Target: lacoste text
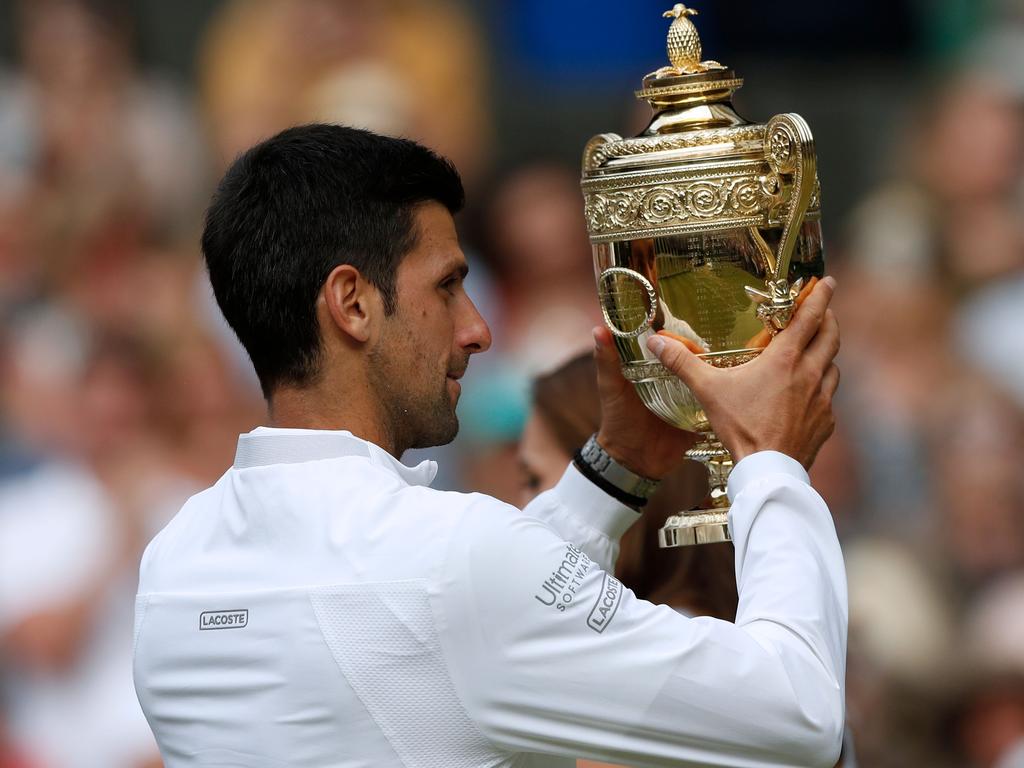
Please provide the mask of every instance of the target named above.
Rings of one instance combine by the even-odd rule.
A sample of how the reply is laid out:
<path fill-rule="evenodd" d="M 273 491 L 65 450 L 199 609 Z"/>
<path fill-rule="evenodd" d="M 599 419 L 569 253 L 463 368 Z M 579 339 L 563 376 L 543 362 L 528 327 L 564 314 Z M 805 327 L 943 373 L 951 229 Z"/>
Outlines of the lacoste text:
<path fill-rule="evenodd" d="M 235 629 L 242 628 L 246 626 L 248 622 L 248 609 L 237 609 L 235 610 L 213 611 L 204 612 L 200 614 L 200 630 Z"/>
<path fill-rule="evenodd" d="M 587 623 L 590 628 L 599 633 L 603 632 L 614 617 L 620 602 L 622 593 L 622 583 L 605 573 L 600 593 L 595 604 L 588 617 Z"/>

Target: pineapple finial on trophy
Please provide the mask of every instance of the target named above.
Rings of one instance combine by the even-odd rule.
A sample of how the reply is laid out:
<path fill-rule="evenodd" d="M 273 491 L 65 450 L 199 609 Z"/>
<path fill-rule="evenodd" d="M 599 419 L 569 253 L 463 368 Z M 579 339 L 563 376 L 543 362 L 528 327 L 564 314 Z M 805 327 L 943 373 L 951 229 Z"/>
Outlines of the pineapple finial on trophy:
<path fill-rule="evenodd" d="M 655 74 L 659 76 L 693 74 L 726 68 L 716 61 L 701 61 L 702 49 L 700 38 L 695 26 L 687 17 L 698 15 L 698 11 L 681 3 L 676 3 L 671 10 L 664 12 L 663 17 L 674 19 L 668 31 L 667 50 L 671 66 L 661 68 Z"/>
<path fill-rule="evenodd" d="M 673 8 L 662 15 L 666 18 L 675 18 L 669 29 L 667 47 L 668 57 L 673 67 L 689 73 L 698 71 L 701 59 L 702 51 L 701 41 L 694 25 L 687 17 L 699 15 L 695 9 L 686 7 L 683 3 L 676 3 Z"/>

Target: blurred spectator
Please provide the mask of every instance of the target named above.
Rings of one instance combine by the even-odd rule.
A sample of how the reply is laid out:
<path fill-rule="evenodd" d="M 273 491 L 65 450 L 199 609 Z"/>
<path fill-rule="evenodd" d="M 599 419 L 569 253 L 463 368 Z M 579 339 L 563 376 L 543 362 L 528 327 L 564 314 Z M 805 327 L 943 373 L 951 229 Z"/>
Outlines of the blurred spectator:
<path fill-rule="evenodd" d="M 202 332 L 196 330 L 178 338 L 162 350 L 154 372 L 153 396 L 158 406 L 153 427 L 166 443 L 169 459 L 178 472 L 200 484 L 212 484 L 232 463 L 239 433 L 246 432 L 265 419 L 265 406 L 257 391 L 233 369 L 221 346 Z"/>
<path fill-rule="evenodd" d="M 0 411 L 3 415 L 4 436 L 18 451 L 38 455 L 66 455 L 75 452 L 79 434 L 75 384 L 84 361 L 85 351 L 90 339 L 88 331 L 77 324 L 73 315 L 56 307 L 44 306 L 35 307 L 9 318 L 4 327 L 4 338 L 0 339 Z"/>
<path fill-rule="evenodd" d="M 45 766 L 114 768 L 144 765 L 156 751 L 131 687 L 131 603 L 141 549 L 190 493 L 230 464 L 235 436 L 256 421 L 247 399 L 237 395 L 217 347 L 197 337 L 168 348 L 152 348 L 136 337 L 100 335 L 77 341 L 52 313 L 37 312 L 18 323 L 6 355 L 3 400 L 8 435 L 37 458 L 0 484 L 0 684 L 7 695 L 11 737 Z M 37 352 L 60 349 L 62 341 L 72 342 L 64 359 L 41 356 Z M 49 396 L 67 408 L 51 414 Z"/>
<path fill-rule="evenodd" d="M 979 694 L 965 693 L 953 738 L 943 714 L 959 669 L 958 627 L 991 582 L 1024 570 L 1024 490 L 1018 466 L 1024 443 L 1024 368 L 1017 330 L 1024 325 L 1024 184 L 1024 74 L 1010 47 L 993 45 L 995 38 L 1024 40 L 1011 22 L 973 46 L 970 68 L 946 77 L 946 85 L 924 102 L 902 143 L 903 159 L 889 183 L 870 195 L 852 217 L 847 262 L 842 265 L 837 310 L 844 329 L 844 386 L 838 403 L 853 447 L 852 463 L 860 477 L 858 522 L 847 533 L 873 531 L 873 538 L 846 544 L 851 603 L 849 714 L 864 765 L 962 765 L 948 752 L 954 740 L 966 765 L 1016 765 L 1007 755 L 1017 713 L 1012 675 L 990 689 L 980 682 Z M 990 637 L 1014 637 L 1012 612 L 1001 602 L 998 621 L 990 622 Z"/>
<path fill-rule="evenodd" d="M 839 421 L 833 434 L 820 450 L 809 472 L 812 485 L 826 502 L 832 514 L 841 542 L 863 528 L 862 502 L 861 491 L 864 485 L 863 473 L 864 469 L 857 459 L 851 439 L 851 427 L 843 421 Z"/>
<path fill-rule="evenodd" d="M 153 405 L 146 377 L 147 355 L 131 340 L 100 336 L 84 340 L 62 329 L 55 315 L 38 311 L 17 324 L 4 357 L 3 401 L 8 438 L 21 446 L 29 459 L 0 483 L 0 683 L 6 701 L 10 738 L 42 766 L 130 768 L 151 764 L 156 757 L 155 745 L 134 695 L 131 678 L 131 606 L 140 549 L 196 486 L 164 461 L 159 433 L 152 428 Z M 54 364 L 41 352 L 60 349 L 62 339 L 71 343 L 71 353 Z M 50 415 L 46 395 L 56 392 L 66 410 Z"/>
<path fill-rule="evenodd" d="M 29 760 L 28 756 L 11 742 L 6 732 L 2 714 L 2 709 L 0 709 L 0 768 L 38 768 L 37 764 Z"/>
<path fill-rule="evenodd" d="M 998 382 L 1014 397 L 1019 408 L 1024 408 L 1024 348 L 1024 339 L 1018 330 L 1024 325 L 1024 268 L 1013 274 L 1009 274 L 976 292 L 961 304 L 954 319 L 953 340 L 958 351 L 966 360 Z"/>
<path fill-rule="evenodd" d="M 974 591 L 999 577 L 1024 568 L 1024 479 L 1020 471 L 1020 458 L 1024 453 L 1024 416 L 1009 399 L 981 377 L 962 375 L 946 384 L 937 401 L 939 408 L 931 437 L 935 509 L 934 521 L 941 544 L 942 560 L 951 571 L 964 599 L 971 599 Z"/>
<path fill-rule="evenodd" d="M 504 179 L 487 198 L 479 244 L 482 256 L 492 268 L 502 289 L 500 323 L 508 341 L 502 353 L 514 358 L 526 376 L 559 364 L 579 349 L 592 346 L 591 329 L 601 319 L 594 285 L 592 256 L 583 215 L 577 173 L 555 163 L 538 163 L 521 167 Z"/>
<path fill-rule="evenodd" d="M 126 248 L 131 248 L 140 231 L 151 229 L 172 232 L 193 231 L 206 175 L 202 147 L 185 98 L 168 84 L 139 76 L 133 68 L 127 7 L 112 0 L 36 0 L 18 4 L 19 34 L 22 67 L 17 74 L 0 77 L 0 234 L 3 301 L 33 296 L 38 289 L 67 279 L 68 274 L 96 261 L 107 264 Z"/>
<path fill-rule="evenodd" d="M 157 748 L 134 695 L 131 676 L 131 603 L 134 581 L 118 520 L 100 486 L 86 472 L 68 465 L 45 462 L 16 481 L 6 483 L 0 493 L 0 647 L 3 659 L 0 674 L 6 701 L 10 741 L 41 768 L 57 767 L 134 768 L 152 764 Z"/>
<path fill-rule="evenodd" d="M 861 766 L 944 766 L 940 741 L 942 707 L 949 679 L 944 674 L 954 648 L 955 620 L 949 601 L 935 576 L 910 549 L 879 536 L 848 543 L 844 547 L 849 587 L 850 629 L 847 675 L 847 722 L 853 733 Z"/>
<path fill-rule="evenodd" d="M 991 76 L 966 75 L 951 82 L 946 88 L 924 104 L 903 140 L 905 155 L 898 177 L 867 198 L 854 215 L 849 246 L 852 263 L 882 274 L 887 281 L 913 280 L 919 277 L 947 278 L 954 289 L 965 290 L 1024 267 L 1024 232 L 1021 216 L 1021 176 L 1024 159 L 1024 113 L 1006 83 Z"/>
<path fill-rule="evenodd" d="M 847 533 L 875 530 L 894 535 L 920 537 L 930 529 L 931 493 L 926 434 L 935 410 L 937 386 L 951 379 L 957 365 L 950 345 L 941 340 L 948 338 L 949 299 L 938 281 L 922 276 L 910 284 L 855 265 L 841 271 L 835 308 L 843 329 L 843 349 L 838 362 L 845 375 L 837 400 L 840 440 L 847 441 L 856 474 L 860 479 L 854 516 L 845 522 Z"/>
<path fill-rule="evenodd" d="M 225 5 L 207 34 L 200 63 L 203 99 L 220 164 L 225 165 L 242 150 L 290 125 L 318 121 L 337 122 L 417 139 L 450 158 L 470 184 L 480 172 L 489 140 L 484 98 L 486 62 L 482 56 L 477 32 L 461 8 L 444 0 L 404 0 L 382 4 L 370 0 L 236 0 Z"/>
<path fill-rule="evenodd" d="M 955 739 L 967 764 L 981 768 L 1021 768 L 1024 764 L 1024 646 L 1019 642 L 1024 633 L 1024 576 L 1019 573 L 995 584 L 980 597 L 967 618 L 964 635 L 964 654 L 968 669 L 963 691 L 957 703 Z"/>

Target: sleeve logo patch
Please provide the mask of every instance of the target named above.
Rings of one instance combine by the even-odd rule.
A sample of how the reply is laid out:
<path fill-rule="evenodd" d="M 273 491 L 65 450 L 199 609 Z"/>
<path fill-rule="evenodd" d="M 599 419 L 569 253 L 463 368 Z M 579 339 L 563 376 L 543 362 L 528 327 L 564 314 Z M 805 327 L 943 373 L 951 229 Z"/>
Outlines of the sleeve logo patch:
<path fill-rule="evenodd" d="M 559 611 L 564 612 L 572 602 L 587 573 L 594 565 L 593 561 L 577 547 L 571 544 L 567 544 L 562 560 L 548 578 L 546 578 L 534 596 L 537 601 L 547 606 L 553 606 Z"/>
<path fill-rule="evenodd" d="M 212 611 L 200 613 L 199 630 L 238 629 L 247 626 L 248 620 L 248 609 L 234 609 L 236 610 Z"/>
<path fill-rule="evenodd" d="M 595 604 L 590 613 L 587 620 L 587 625 L 597 633 L 602 633 L 612 620 L 620 603 L 623 589 L 621 582 L 606 573 L 604 577 L 600 593 Z"/>

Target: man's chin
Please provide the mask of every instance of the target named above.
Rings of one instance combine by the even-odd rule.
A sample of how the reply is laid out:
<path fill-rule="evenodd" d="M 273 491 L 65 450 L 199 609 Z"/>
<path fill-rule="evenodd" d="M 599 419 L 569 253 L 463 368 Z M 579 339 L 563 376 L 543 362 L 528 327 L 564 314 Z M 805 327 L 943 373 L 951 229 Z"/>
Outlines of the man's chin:
<path fill-rule="evenodd" d="M 444 431 L 438 436 L 438 440 L 434 444 L 437 446 L 447 445 L 453 441 L 457 435 L 459 430 L 459 421 L 453 405 L 450 419 Z"/>
<path fill-rule="evenodd" d="M 435 447 L 447 445 L 454 441 L 458 433 L 458 427 L 459 429 L 458 421 L 456 420 L 453 428 L 447 433 L 439 438 L 434 444 Z"/>
<path fill-rule="evenodd" d="M 443 424 L 439 423 L 435 424 L 432 429 L 423 434 L 409 447 L 419 449 L 443 446 L 452 442 L 458 434 L 459 426 L 458 418 L 454 411 L 454 405 L 451 411 L 450 418 L 445 419 Z"/>

